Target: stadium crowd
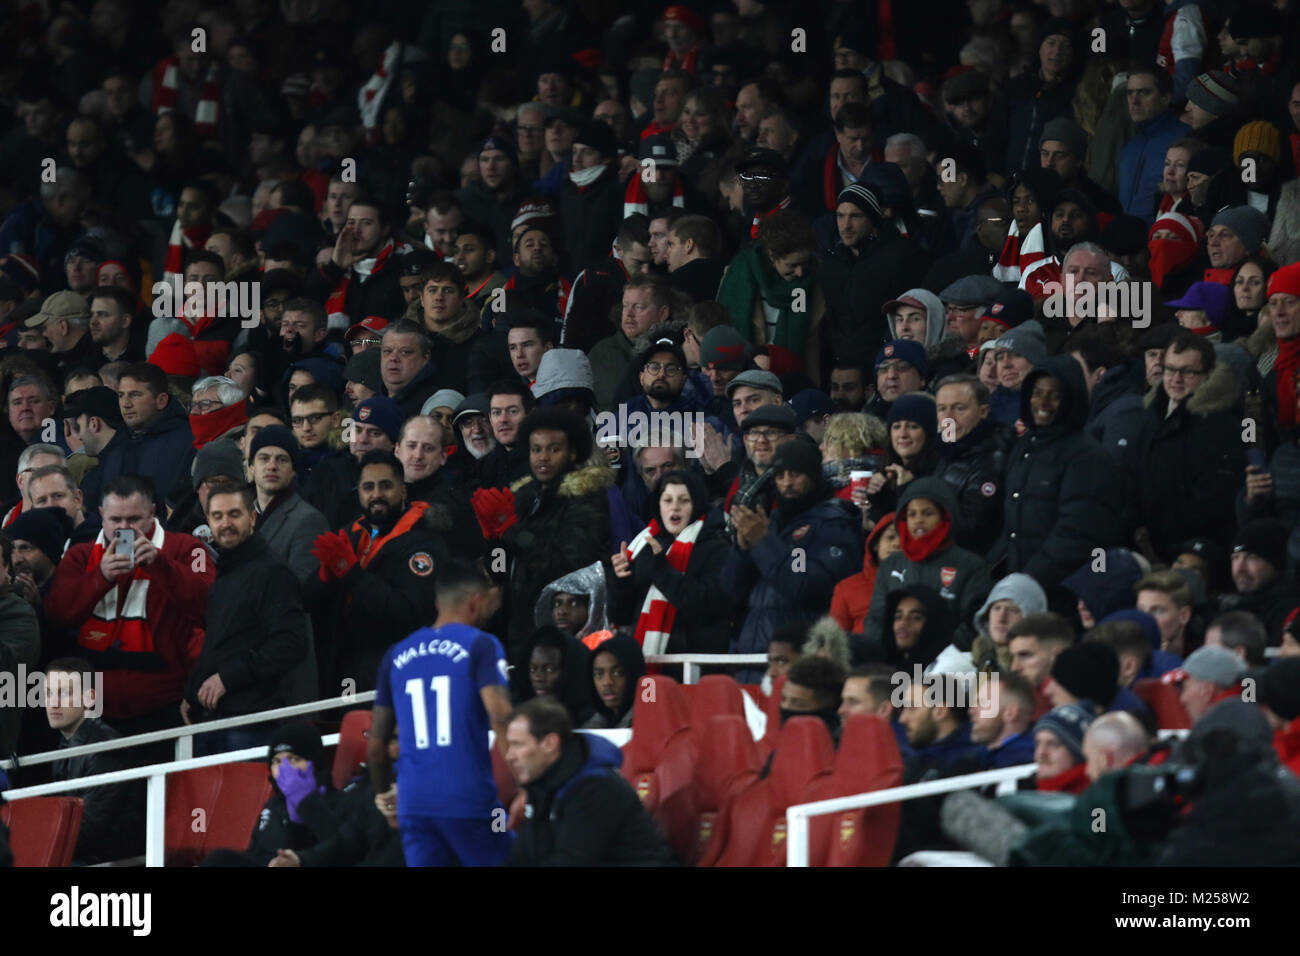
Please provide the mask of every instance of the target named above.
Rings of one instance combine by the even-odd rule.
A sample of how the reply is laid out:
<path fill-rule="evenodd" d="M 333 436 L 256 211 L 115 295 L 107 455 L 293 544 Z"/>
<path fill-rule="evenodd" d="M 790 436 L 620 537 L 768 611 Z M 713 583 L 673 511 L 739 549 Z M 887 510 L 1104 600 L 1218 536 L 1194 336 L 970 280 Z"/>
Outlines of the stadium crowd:
<path fill-rule="evenodd" d="M 585 779 L 585 809 L 621 805 L 604 771 L 618 760 L 570 728 L 627 728 L 650 653 L 765 653 L 769 664 L 724 669 L 828 727 L 865 712 L 892 722 L 908 780 L 1037 761 L 1033 790 L 1078 795 L 1125 771 L 1200 761 L 1217 807 L 1265 806 L 1263 814 L 1193 812 L 1176 836 L 1105 852 L 1195 862 L 1230 842 L 1241 860 L 1297 861 L 1281 822 L 1300 816 L 1300 387 L 1300 64 L 1295 3 L 1254 0 L 998 0 L 622 3 L 553 0 L 399 3 L 89 0 L 14 6 L 0 63 L 0 500 L 0 671 L 103 672 L 101 716 L 0 708 L 0 751 L 25 754 L 386 687 L 393 646 L 441 616 L 499 638 L 509 705 L 482 720 L 509 736 L 515 773 L 555 801 L 575 800 L 555 774 Z M 366 780 L 361 798 L 328 787 L 313 730 L 276 731 L 274 814 L 249 855 L 284 866 L 401 860 Z M 121 789 L 103 788 L 83 824 L 79 860 L 118 859 L 142 840 Z M 1002 856 L 1031 862 L 1098 861 L 1080 818 L 1027 825 L 1001 810 L 1021 841 Z M 999 678 L 997 714 L 894 693 L 914 673 Z M 905 813 L 896 856 L 956 839 L 923 800 Z M 1172 685 L 1194 729 L 1184 749 L 1157 743 L 1156 687 Z M 622 830 L 619 861 L 670 862 L 644 819 Z M 556 837 L 530 816 L 515 862 L 552 861 Z M 265 744 L 270 727 L 202 734 L 200 753 Z M 54 767 L 65 778 L 124 766 L 125 750 Z M 465 574 L 476 562 L 498 586 L 490 601 Z"/>

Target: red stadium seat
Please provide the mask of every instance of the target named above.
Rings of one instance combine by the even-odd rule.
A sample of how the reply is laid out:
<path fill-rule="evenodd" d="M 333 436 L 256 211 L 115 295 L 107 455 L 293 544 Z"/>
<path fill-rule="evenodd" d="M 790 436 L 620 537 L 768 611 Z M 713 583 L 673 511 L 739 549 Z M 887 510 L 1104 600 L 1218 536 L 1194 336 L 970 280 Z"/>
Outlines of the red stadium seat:
<path fill-rule="evenodd" d="M 845 722 L 831 775 L 828 779 L 818 779 L 806 789 L 798 802 L 805 803 L 848 796 L 901 785 L 903 767 L 895 736 L 887 720 L 871 715 L 854 715 Z M 901 804 L 893 804 L 811 817 L 809 831 L 810 866 L 887 866 L 892 855 L 901 816 Z"/>
<path fill-rule="evenodd" d="M 166 866 L 192 866 L 215 849 L 246 850 L 261 810 L 272 792 L 268 765 L 262 761 L 219 765 L 170 774 L 167 778 L 165 834 L 164 839 Z"/>
<path fill-rule="evenodd" d="M 812 717 L 792 717 L 780 731 L 768 776 L 743 790 L 728 800 L 721 813 L 723 831 L 715 840 L 715 845 L 722 843 L 721 849 L 702 858 L 701 865 L 736 866 L 783 866 L 785 862 L 786 808 L 801 801 L 801 796 L 818 777 L 829 777 L 835 754 L 828 729 L 822 720 Z"/>
<path fill-rule="evenodd" d="M 658 795 L 654 773 L 671 741 L 689 733 L 689 712 L 679 685 L 672 678 L 662 675 L 646 675 L 639 680 L 633 709 L 632 738 L 623 750 L 622 775 L 636 790 L 649 810 L 657 805 Z"/>
<path fill-rule="evenodd" d="M 1147 705 L 1155 715 L 1160 729 L 1189 729 L 1192 725 L 1191 719 L 1182 703 L 1178 687 L 1164 683 L 1158 678 L 1148 678 L 1137 681 L 1133 687 L 1134 694 Z"/>
<path fill-rule="evenodd" d="M 702 678 L 690 700 L 690 722 L 698 742 L 702 739 L 710 719 L 715 716 L 732 715 L 744 719 L 745 713 L 742 688 L 728 675 L 710 675 Z"/>
<path fill-rule="evenodd" d="M 759 742 L 760 750 L 765 758 L 774 748 L 781 729 L 780 707 L 783 689 L 786 678 L 782 676 L 773 680 L 771 694 L 761 700 L 761 705 L 767 717 L 767 723 L 765 733 Z"/>
<path fill-rule="evenodd" d="M 10 831 L 9 843 L 16 867 L 68 867 L 73 860 L 83 809 L 83 801 L 80 797 L 52 796 L 19 799 L 0 808 L 0 818 Z"/>
<path fill-rule="evenodd" d="M 742 684 L 740 686 L 742 691 L 749 693 L 752 698 L 760 707 L 764 704 L 767 695 L 763 693 L 761 684 Z"/>
<path fill-rule="evenodd" d="M 332 781 L 335 788 L 340 789 L 346 786 L 359 771 L 366 758 L 367 734 L 371 724 L 371 712 L 367 710 L 353 710 L 346 714 L 339 729 L 339 741 L 335 751 L 332 766 Z"/>
<path fill-rule="evenodd" d="M 690 785 L 673 800 L 661 806 L 673 826 L 664 826 L 682 863 L 692 865 L 714 851 L 714 841 L 719 835 L 719 812 L 726 800 L 757 781 L 762 761 L 751 731 L 742 715 L 724 714 L 713 716 L 693 729 L 698 755 Z"/>

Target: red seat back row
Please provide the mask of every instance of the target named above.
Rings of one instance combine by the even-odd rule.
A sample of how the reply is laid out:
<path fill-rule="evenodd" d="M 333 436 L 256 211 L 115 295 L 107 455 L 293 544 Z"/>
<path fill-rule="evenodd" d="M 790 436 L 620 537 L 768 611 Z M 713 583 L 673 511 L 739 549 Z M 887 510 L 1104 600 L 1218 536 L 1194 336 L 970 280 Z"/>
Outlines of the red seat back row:
<path fill-rule="evenodd" d="M 78 838 L 83 809 L 83 801 L 80 797 L 50 796 L 19 799 L 0 807 L 0 819 L 9 830 L 9 843 L 16 867 L 65 867 L 71 864 Z"/>

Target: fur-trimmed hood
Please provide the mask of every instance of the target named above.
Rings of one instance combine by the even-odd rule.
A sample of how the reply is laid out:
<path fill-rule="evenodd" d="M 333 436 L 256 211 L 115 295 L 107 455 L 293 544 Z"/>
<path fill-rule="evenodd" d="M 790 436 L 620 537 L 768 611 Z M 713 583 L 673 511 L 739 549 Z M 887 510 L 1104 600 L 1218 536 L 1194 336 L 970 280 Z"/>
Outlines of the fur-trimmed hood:
<path fill-rule="evenodd" d="M 602 493 L 616 481 L 612 468 L 597 465 L 589 462 L 567 472 L 561 479 L 556 494 L 561 497 L 582 497 Z M 536 479 L 530 475 L 511 484 L 511 490 L 517 494 L 531 486 L 538 486 Z"/>
<path fill-rule="evenodd" d="M 1241 392 L 1237 374 L 1230 365 L 1220 360 L 1205 382 L 1188 399 L 1186 403 L 1188 412 L 1199 417 L 1204 417 L 1237 407 L 1240 402 Z M 1168 398 L 1159 383 L 1149 389 L 1144 399 L 1144 405 L 1148 407 L 1159 401 L 1161 408 L 1167 408 Z"/>

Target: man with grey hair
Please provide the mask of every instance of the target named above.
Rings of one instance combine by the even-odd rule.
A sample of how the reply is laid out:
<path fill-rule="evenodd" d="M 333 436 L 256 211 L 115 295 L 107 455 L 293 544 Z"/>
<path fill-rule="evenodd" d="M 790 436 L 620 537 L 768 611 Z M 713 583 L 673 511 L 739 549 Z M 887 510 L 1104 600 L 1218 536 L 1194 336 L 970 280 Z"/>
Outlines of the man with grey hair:
<path fill-rule="evenodd" d="M 683 445 L 671 444 L 646 444 L 634 448 L 631 456 L 635 467 L 628 470 L 623 479 L 622 495 L 631 513 L 643 519 L 648 516 L 655 516 L 656 508 L 650 500 L 656 482 L 661 475 L 674 470 L 688 469 L 687 451 Z"/>
<path fill-rule="evenodd" d="M 18 457 L 15 481 L 20 497 L 19 501 L 5 511 L 1 525 L 7 527 L 20 514 L 29 510 L 33 507 L 29 491 L 31 475 L 39 468 L 52 464 L 62 465 L 65 460 L 64 451 L 56 445 L 44 443 L 36 443 L 27 446 Z"/>
<path fill-rule="evenodd" d="M 1022 278 L 1020 286 L 1033 294 L 1036 283 L 1049 293 L 1049 300 L 1044 309 L 1043 325 L 1046 331 L 1046 345 L 1050 354 L 1061 354 L 1070 336 L 1086 325 L 1101 321 L 1112 321 L 1117 317 L 1107 314 L 1106 303 L 1110 297 L 1103 287 L 1118 279 L 1128 278 L 1125 270 L 1114 266 L 1108 253 L 1098 244 L 1088 241 L 1072 244 L 1061 259 L 1059 280 L 1038 283 L 1033 269 Z"/>
<path fill-rule="evenodd" d="M 540 178 L 539 163 L 541 153 L 544 145 L 545 127 L 550 114 L 546 106 L 538 102 L 526 102 L 518 107 L 516 115 L 516 143 L 519 167 L 523 177 L 530 181 Z"/>
<path fill-rule="evenodd" d="M 39 197 L 17 207 L 4 222 L 0 232 L 0 247 L 5 254 L 25 253 L 38 258 L 42 290 L 57 290 L 65 284 L 65 256 L 73 243 L 83 232 L 80 220 L 91 198 L 89 179 L 70 166 L 56 168 L 53 182 L 41 182 Z M 37 242 L 38 229 L 42 240 Z"/>
<path fill-rule="evenodd" d="M 1101 715 L 1091 723 L 1084 735 L 1082 747 L 1088 777 L 1094 783 L 1104 774 L 1122 769 L 1146 752 L 1151 743 L 1145 730 L 1137 719 L 1128 711 L 1117 711 Z"/>
<path fill-rule="evenodd" d="M 248 420 L 242 389 L 230 378 L 223 376 L 207 376 L 196 381 L 192 388 L 190 419 L 196 447 L 200 448 L 212 441 L 223 439 L 237 440 Z"/>
<path fill-rule="evenodd" d="M 921 186 L 925 177 L 925 172 L 928 167 L 928 150 L 923 140 L 913 133 L 899 133 L 891 136 L 886 140 L 883 155 L 884 161 L 898 165 L 903 172 L 913 192 L 913 196 L 919 198 Z"/>

